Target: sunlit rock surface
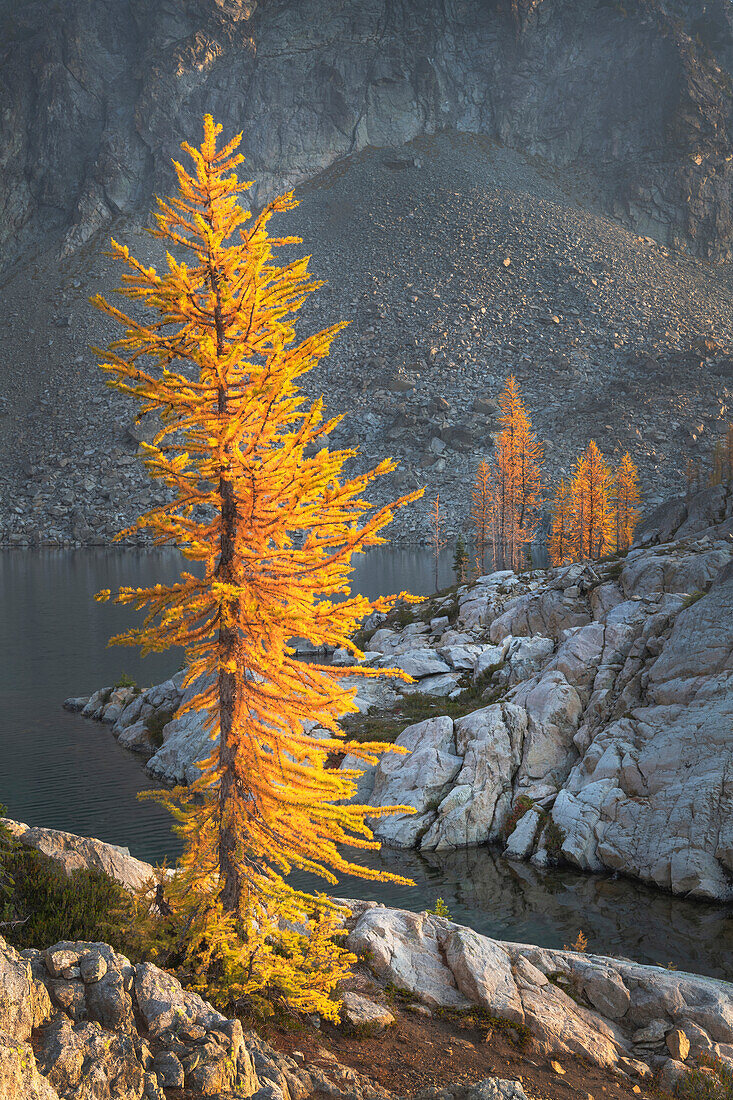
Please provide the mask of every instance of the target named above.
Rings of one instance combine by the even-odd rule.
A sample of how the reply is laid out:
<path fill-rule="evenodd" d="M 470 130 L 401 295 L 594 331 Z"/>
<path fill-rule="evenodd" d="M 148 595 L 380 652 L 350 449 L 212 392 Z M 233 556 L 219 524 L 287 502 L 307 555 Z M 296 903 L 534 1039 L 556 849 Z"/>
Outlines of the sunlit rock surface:
<path fill-rule="evenodd" d="M 728 983 L 607 957 L 492 940 L 439 916 L 387 908 L 371 903 L 353 903 L 354 917 L 348 943 L 356 953 L 367 953 L 372 968 L 384 980 L 405 989 L 428 1006 L 458 1007 L 477 1004 L 498 1018 L 525 1026 L 545 1054 L 574 1054 L 602 1066 L 618 1066 L 638 1077 L 664 1067 L 670 1058 L 666 1038 L 678 1029 L 697 1037 L 699 1052 L 704 1047 L 733 1066 L 733 987 Z"/>
<path fill-rule="evenodd" d="M 148 881 L 152 874 L 152 866 L 131 855 L 128 848 L 58 830 L 35 827 L 1 817 L 0 823 L 6 827 L 17 840 L 60 862 L 67 874 L 79 868 L 104 872 L 127 888 L 134 890 Z"/>

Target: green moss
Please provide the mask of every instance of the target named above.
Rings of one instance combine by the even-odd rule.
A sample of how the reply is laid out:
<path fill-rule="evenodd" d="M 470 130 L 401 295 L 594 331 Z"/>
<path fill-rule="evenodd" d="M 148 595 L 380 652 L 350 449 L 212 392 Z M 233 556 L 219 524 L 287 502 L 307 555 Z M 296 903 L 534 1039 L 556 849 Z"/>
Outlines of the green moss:
<path fill-rule="evenodd" d="M 374 710 L 366 715 L 352 715 L 345 718 L 341 724 L 348 738 L 358 741 L 383 741 L 392 744 L 402 731 L 409 726 L 433 717 L 446 716 L 456 720 L 497 701 L 507 691 L 505 684 L 490 692 L 492 676 L 503 667 L 503 660 L 488 669 L 474 682 L 469 683 L 459 695 L 452 699 L 440 696 L 434 696 L 417 691 L 403 697 L 391 708 L 379 711 Z"/>
<path fill-rule="evenodd" d="M 419 998 L 411 991 L 405 988 L 392 983 L 387 983 L 385 987 L 385 993 L 389 1003 L 407 1006 L 414 1004 L 419 1003 Z"/>
<path fill-rule="evenodd" d="M 526 1025 L 493 1015 L 481 1006 L 473 1006 L 465 1009 L 450 1007 L 440 1007 L 435 1010 L 438 1016 L 455 1024 L 462 1028 L 488 1031 L 501 1031 L 506 1034 L 508 1038 L 514 1039 L 520 1046 L 525 1046 L 530 1038 L 529 1029 Z"/>
<path fill-rule="evenodd" d="M 547 812 L 537 807 L 533 799 L 526 795 L 520 795 L 515 801 L 504 826 L 504 835 L 507 839 L 514 830 L 518 822 L 530 809 L 535 808 L 540 815 L 541 833 L 545 848 L 550 858 L 556 860 L 560 858 L 562 846 L 565 839 L 565 834 L 561 827 L 557 825 Z"/>
<path fill-rule="evenodd" d="M 371 639 L 378 628 L 377 627 L 367 630 L 359 630 L 354 634 L 352 639 L 355 645 L 363 652 L 368 650 Z"/>
<path fill-rule="evenodd" d="M 582 995 L 577 985 L 577 980 L 561 971 L 557 971 L 547 975 L 549 981 L 560 989 L 581 1007 L 588 1008 L 588 1002 Z M 564 950 L 572 950 L 566 944 Z"/>

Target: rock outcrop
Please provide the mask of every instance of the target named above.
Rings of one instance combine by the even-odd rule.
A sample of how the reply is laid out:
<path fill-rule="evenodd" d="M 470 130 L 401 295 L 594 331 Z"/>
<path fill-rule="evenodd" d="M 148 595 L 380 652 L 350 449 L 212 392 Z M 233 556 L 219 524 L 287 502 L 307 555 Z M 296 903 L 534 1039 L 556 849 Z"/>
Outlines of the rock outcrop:
<path fill-rule="evenodd" d="M 395 681 L 360 697 L 360 709 L 388 713 L 399 696 L 416 691 L 426 697 L 449 696 L 461 717 L 432 717 L 404 728 L 395 740 L 409 755 L 388 754 L 360 778 L 358 797 L 375 805 L 410 805 L 416 813 L 376 819 L 375 832 L 388 846 L 442 850 L 490 842 L 505 845 L 508 856 L 542 863 L 560 858 L 586 871 L 615 870 L 681 895 L 728 900 L 733 898 L 733 586 L 733 497 L 718 486 L 689 501 L 666 504 L 641 527 L 640 544 L 621 559 L 525 574 L 494 573 L 458 590 L 457 597 L 439 597 L 402 629 L 381 625 L 370 634 L 367 659 L 371 664 L 408 669 L 419 680 L 412 686 Z M 163 728 L 164 743 L 147 766 L 170 779 L 191 778 L 206 743 L 197 715 L 186 715 Z M 112 695 L 97 714 L 115 714 L 117 731 L 125 726 L 127 712 Z M 97 698 L 75 701 L 88 714 Z M 348 756 L 341 767 L 355 766 Z"/>
<path fill-rule="evenodd" d="M 618 561 L 553 570 L 540 580 L 488 576 L 460 595 L 456 627 L 433 644 L 494 645 L 475 658 L 475 670 L 495 666 L 487 693 L 502 697 L 462 718 L 435 720 L 405 729 L 396 742 L 407 747 L 419 744 L 418 757 L 385 757 L 374 770 L 371 801 L 381 805 L 384 785 L 396 803 L 406 791 L 421 815 L 377 822 L 375 831 L 388 843 L 433 850 L 502 839 L 511 857 L 547 861 L 549 851 L 586 870 L 614 869 L 680 894 L 723 899 L 733 898 L 733 797 L 730 731 L 733 725 L 733 501 L 720 487 L 707 491 L 689 505 L 668 505 L 643 527 L 641 545 Z M 510 809 L 518 804 L 525 812 L 507 838 Z M 426 791 L 421 804 L 412 795 L 418 782 Z M 424 766 L 431 745 L 435 754 L 432 771 Z"/>
<path fill-rule="evenodd" d="M 244 1033 L 239 1020 L 226 1018 L 197 995 L 184 989 L 172 975 L 149 963 L 135 965 L 105 943 L 61 942 L 44 949 L 17 952 L 0 937 L 0 1100 L 148 1100 L 165 1100 L 164 1088 L 186 1088 L 187 1097 L 225 1096 L 240 1100 L 255 1096 L 262 1100 L 323 1094 L 344 1100 L 387 1100 L 389 1094 L 360 1073 L 336 1063 L 326 1072 L 314 1065 L 307 1067 L 278 1052 L 254 1033 Z"/>
<path fill-rule="evenodd" d="M 682 1049 L 695 1060 L 702 1053 L 712 1054 L 733 1067 L 733 986 L 725 982 L 602 956 L 495 941 L 439 916 L 384 908 L 373 903 L 351 903 L 354 914 L 348 945 L 368 960 L 375 973 L 429 1007 L 468 1011 L 476 1004 L 506 1024 L 524 1028 L 544 1054 L 571 1054 L 642 1079 L 663 1071 Z"/>
<path fill-rule="evenodd" d="M 0 823 L 20 842 L 58 861 L 63 867 L 67 874 L 78 869 L 83 869 L 103 872 L 128 889 L 134 890 L 152 879 L 153 871 L 151 865 L 131 855 L 128 848 L 58 830 L 30 826 L 10 819 L 0 818 Z"/>

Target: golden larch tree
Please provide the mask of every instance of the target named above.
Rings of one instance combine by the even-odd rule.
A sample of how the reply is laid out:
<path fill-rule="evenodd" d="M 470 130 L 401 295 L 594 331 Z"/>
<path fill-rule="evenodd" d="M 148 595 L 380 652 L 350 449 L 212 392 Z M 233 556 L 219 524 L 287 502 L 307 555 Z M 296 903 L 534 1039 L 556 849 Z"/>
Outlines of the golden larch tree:
<path fill-rule="evenodd" d="M 577 461 L 570 487 L 571 539 L 575 558 L 582 560 L 597 560 L 613 549 L 615 533 L 614 511 L 612 503 L 613 474 L 595 442 L 591 440 L 585 452 Z"/>
<path fill-rule="evenodd" d="M 335 885 L 339 873 L 405 881 L 350 861 L 343 848 L 378 849 L 366 819 L 392 810 L 352 804 L 359 768 L 341 771 L 329 766 L 329 757 L 342 752 L 367 765 L 391 744 L 344 742 L 338 718 L 356 710 L 353 688 L 343 685 L 342 677 L 393 674 L 360 666 L 340 668 L 298 660 L 292 639 L 305 637 L 316 647 L 342 647 L 360 657 L 351 635 L 367 614 L 392 607 L 392 597 L 371 601 L 349 591 L 353 554 L 386 542 L 381 533 L 398 508 L 421 494 L 414 492 L 383 508 L 373 508 L 363 495 L 373 481 L 396 468 L 391 459 L 354 478 L 343 474 L 353 450 L 328 451 L 327 440 L 339 420 L 325 418 L 323 400 L 306 401 L 298 381 L 327 355 L 341 323 L 296 341 L 294 315 L 320 284 L 308 274 L 309 256 L 278 265 L 273 251 L 301 239 L 269 237 L 268 221 L 297 205 L 291 192 L 272 201 L 254 218 L 238 199 L 252 184 L 237 180 L 241 134 L 218 150 L 219 127 L 206 115 L 202 147 L 181 146 L 194 163 L 191 172 L 175 162 L 179 194 L 158 204 L 156 236 L 170 249 L 162 275 L 113 240 L 112 253 L 126 266 L 121 293 L 152 310 L 156 320 L 126 315 L 99 295 L 94 302 L 125 330 L 101 363 L 111 385 L 138 400 L 141 414 L 158 413 L 164 426 L 145 451 L 148 473 L 171 489 L 171 501 L 144 514 L 130 530 L 151 530 L 156 545 L 174 544 L 199 568 L 182 571 L 175 584 L 120 590 L 115 600 L 148 610 L 144 625 L 113 640 L 151 652 L 182 645 L 186 652 L 186 684 L 199 687 L 187 710 L 203 712 L 213 751 L 191 786 L 153 795 L 173 810 L 186 846 L 168 890 L 185 963 L 199 987 L 229 1000 L 274 990 L 299 1009 L 314 1009 L 334 1018 L 337 1006 L 328 996 L 351 959 L 332 937 L 342 915 L 321 895 L 300 894 L 285 881 L 294 868 L 312 873 Z"/>
<path fill-rule="evenodd" d="M 713 452 L 713 468 L 710 480 L 710 485 L 718 485 L 733 486 L 733 423 L 731 423 L 722 437 L 715 442 Z"/>
<path fill-rule="evenodd" d="M 498 434 L 494 459 L 491 470 L 493 535 L 496 552 L 495 564 L 519 571 L 526 562 L 528 549 L 538 530 L 543 499 L 541 472 L 543 448 L 532 428 L 532 423 L 525 405 L 521 398 L 516 378 L 510 375 L 499 398 L 501 430 Z"/>
<path fill-rule="evenodd" d="M 632 544 L 634 532 L 640 515 L 640 506 L 641 500 L 638 482 L 638 470 L 627 451 L 620 461 L 614 480 L 614 499 L 616 542 L 616 551 L 625 553 Z"/>
<path fill-rule="evenodd" d="M 440 554 L 447 544 L 443 534 L 444 524 L 443 518 L 441 514 L 439 502 L 439 494 L 436 494 L 435 500 L 431 509 L 430 518 L 431 541 L 433 550 L 434 562 L 434 584 L 436 593 L 439 589 L 439 568 Z"/>
<path fill-rule="evenodd" d="M 548 553 L 552 566 L 558 566 L 566 564 L 572 560 L 573 554 L 571 499 L 570 488 L 562 478 L 556 489 L 553 503 L 550 535 L 548 541 Z"/>
<path fill-rule="evenodd" d="M 485 557 L 492 526 L 491 468 L 485 460 L 481 460 L 478 466 L 472 492 L 471 520 L 472 520 L 475 557 L 478 563 L 477 572 L 482 573 L 485 569 Z"/>

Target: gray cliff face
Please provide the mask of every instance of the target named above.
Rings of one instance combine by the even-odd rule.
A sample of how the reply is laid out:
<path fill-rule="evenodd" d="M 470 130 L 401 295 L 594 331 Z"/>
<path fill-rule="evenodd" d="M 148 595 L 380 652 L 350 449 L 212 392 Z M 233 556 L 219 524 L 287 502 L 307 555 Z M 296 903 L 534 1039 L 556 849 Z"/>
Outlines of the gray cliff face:
<path fill-rule="evenodd" d="M 314 175 L 340 157 L 369 145 L 390 146 L 445 128 L 484 133 L 512 147 L 591 174 L 600 207 L 643 233 L 711 258 L 728 259 L 733 238 L 729 125 L 732 99 L 728 68 L 733 57 L 731 17 L 726 0 L 680 0 L 668 4 L 643 0 L 425 0 L 188 0 L 179 4 L 139 0 L 73 0 L 57 5 L 0 1 L 0 167 L 0 241 L 6 262 L 60 230 L 67 253 L 120 214 L 145 215 L 155 191 L 165 191 L 181 137 L 197 138 L 202 114 L 210 110 L 229 132 L 242 128 L 249 172 L 258 182 L 253 202 Z"/>

